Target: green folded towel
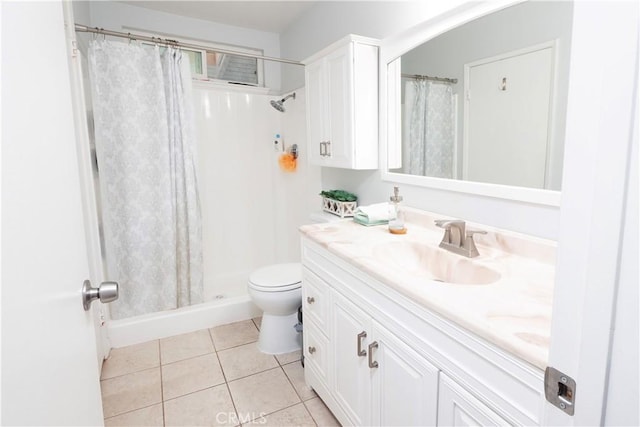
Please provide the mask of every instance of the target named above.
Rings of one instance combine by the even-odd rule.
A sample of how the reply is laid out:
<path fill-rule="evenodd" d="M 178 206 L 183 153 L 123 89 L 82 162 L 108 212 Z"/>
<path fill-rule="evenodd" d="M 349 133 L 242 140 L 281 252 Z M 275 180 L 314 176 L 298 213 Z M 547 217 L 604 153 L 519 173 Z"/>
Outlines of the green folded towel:
<path fill-rule="evenodd" d="M 371 226 L 388 224 L 388 220 L 382 220 L 374 221 L 370 222 L 368 217 L 367 215 L 360 212 L 356 212 L 353 218 L 353 220 L 359 224 L 366 226 Z"/>

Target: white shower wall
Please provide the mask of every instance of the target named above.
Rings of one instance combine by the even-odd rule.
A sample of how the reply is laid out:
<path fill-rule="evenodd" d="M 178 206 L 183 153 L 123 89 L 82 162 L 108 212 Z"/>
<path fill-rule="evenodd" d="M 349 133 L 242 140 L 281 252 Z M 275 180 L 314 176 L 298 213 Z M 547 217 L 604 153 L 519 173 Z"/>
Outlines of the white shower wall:
<path fill-rule="evenodd" d="M 193 90 L 198 146 L 198 180 L 203 221 L 204 301 L 245 295 L 247 280 L 252 270 L 271 263 L 299 261 L 300 257 L 297 228 L 307 222 L 320 188 L 320 171 L 306 165 L 304 107 L 303 90 L 297 90 L 297 100 L 289 99 L 285 105 L 287 110 L 284 114 L 271 107 L 269 101 L 276 98 L 250 88 L 228 88 L 195 81 Z M 278 164 L 279 153 L 274 150 L 273 137 L 278 133 L 282 135 L 286 146 L 297 142 L 301 154 L 296 172 L 292 173 L 281 171 Z"/>

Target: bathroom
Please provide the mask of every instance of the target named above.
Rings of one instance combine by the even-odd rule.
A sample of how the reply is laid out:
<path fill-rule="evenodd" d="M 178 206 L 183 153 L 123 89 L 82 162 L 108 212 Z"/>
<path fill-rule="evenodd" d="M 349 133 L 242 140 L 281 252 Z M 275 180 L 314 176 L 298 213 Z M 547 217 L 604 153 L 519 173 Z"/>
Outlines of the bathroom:
<path fill-rule="evenodd" d="M 498 197 L 469 189 L 448 189 L 392 176 L 385 170 L 358 171 L 315 166 L 306 161 L 309 148 L 306 141 L 304 67 L 264 63 L 265 89 L 229 90 L 229 101 L 251 98 L 251 110 L 231 115 L 223 120 L 237 120 L 237 134 L 216 135 L 213 127 L 205 140 L 237 138 L 235 143 L 223 142 L 213 151 L 199 145 L 200 173 L 210 173 L 216 191 L 200 190 L 203 212 L 221 198 L 241 197 L 231 207 L 213 209 L 205 220 L 222 225 L 229 248 L 213 248 L 216 262 L 205 266 L 214 277 L 206 297 L 219 307 L 214 314 L 198 309 L 178 311 L 163 319 L 146 318 L 117 323 L 93 309 L 97 326 L 104 319 L 115 348 L 250 319 L 259 315 L 248 301 L 245 280 L 252 270 L 266 264 L 300 260 L 299 226 L 311 222 L 310 214 L 320 209 L 319 191 L 340 188 L 357 194 L 362 205 L 386 201 L 399 184 L 406 205 L 445 216 L 559 242 L 550 364 L 568 371 L 578 382 L 577 395 L 601 404 L 577 404 L 575 418 L 564 418 L 548 408 L 549 424 L 637 424 L 638 415 L 625 404 L 634 394 L 626 394 L 628 370 L 637 356 L 637 223 L 637 120 L 634 113 L 637 85 L 637 20 L 623 19 L 637 11 L 628 2 L 609 9 L 598 2 L 574 8 L 562 193 L 552 191 L 551 202 L 540 203 L 509 191 Z M 35 310 L 44 317 L 26 316 L 27 296 L 31 305 L 34 292 L 47 296 L 36 270 L 46 270 L 46 277 L 63 277 L 65 259 L 54 260 L 69 222 L 82 223 L 87 207 L 61 189 L 67 181 L 79 188 L 75 156 L 86 156 L 69 142 L 80 138 L 71 126 L 59 131 L 49 126 L 71 118 L 70 88 L 61 25 L 63 17 L 60 3 L 3 6 L 3 98 L 9 102 L 3 109 L 3 219 L 3 392 L 3 422 L 10 424 L 65 424 L 65 407 L 47 411 L 62 418 L 38 418 L 26 396 L 48 402 L 44 394 L 27 385 L 66 380 L 52 373 L 50 364 L 18 377 L 10 373 L 22 358 L 26 362 L 75 338 L 51 334 L 37 345 L 24 338 L 42 331 L 45 319 L 58 318 L 69 294 L 69 310 L 77 308 L 79 283 L 70 284 L 63 295 L 50 294 L 54 302 Z M 302 5 L 288 27 L 270 31 L 247 29 L 247 25 L 219 23 L 179 15 L 121 2 L 72 3 L 75 22 L 103 28 L 262 49 L 265 56 L 304 60 L 349 33 L 385 40 L 379 57 L 391 60 L 409 46 L 445 30 L 448 16 L 464 22 L 469 11 L 464 2 L 311 2 Z M 34 50 L 37 46 L 58 54 L 49 64 L 63 63 L 61 70 L 43 75 L 37 57 L 21 56 L 21 62 L 4 60 L 6 52 Z M 296 173 L 281 171 L 272 137 L 282 133 L 285 145 L 298 144 L 299 156 Z M 10 144 L 10 140 L 40 130 L 31 125 L 34 117 L 42 117 L 41 136 L 34 135 L 33 144 Z M 75 352 L 95 352 L 95 348 L 70 348 L 52 356 L 52 363 L 74 357 Z M 412 43 L 399 37 L 418 24 L 431 20 Z M 91 254 L 99 245 L 90 232 L 95 225 L 85 224 L 87 253 Z M 268 103 L 295 92 L 297 97 L 286 100 L 284 114 L 275 110 Z M 232 160 L 235 168 L 220 186 L 218 175 Z M 100 398 L 99 385 L 93 383 L 87 399 Z M 65 97 L 69 109 L 56 108 L 58 97 Z M 82 276 L 100 284 L 101 276 L 84 272 Z M 6 85 L 11 77 L 19 78 L 20 85 Z M 251 256 L 237 258 L 237 254 L 251 249 Z M 251 117 L 251 130 L 242 124 Z M 227 276 L 215 277 L 225 267 Z M 380 123 L 381 136 L 387 123 Z M 66 211 L 58 206 L 65 199 Z M 600 14 L 608 19 L 594 20 Z"/>

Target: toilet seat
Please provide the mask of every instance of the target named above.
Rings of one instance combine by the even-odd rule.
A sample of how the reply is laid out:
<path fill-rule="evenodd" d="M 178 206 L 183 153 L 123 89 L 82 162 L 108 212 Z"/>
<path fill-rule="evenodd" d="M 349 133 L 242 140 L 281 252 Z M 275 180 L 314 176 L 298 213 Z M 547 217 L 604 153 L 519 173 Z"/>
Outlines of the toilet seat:
<path fill-rule="evenodd" d="M 253 272 L 249 278 L 249 287 L 255 290 L 265 292 L 283 292 L 297 289 L 301 287 L 302 275 L 301 263 L 287 263 L 285 264 L 278 264 L 264 267 Z"/>

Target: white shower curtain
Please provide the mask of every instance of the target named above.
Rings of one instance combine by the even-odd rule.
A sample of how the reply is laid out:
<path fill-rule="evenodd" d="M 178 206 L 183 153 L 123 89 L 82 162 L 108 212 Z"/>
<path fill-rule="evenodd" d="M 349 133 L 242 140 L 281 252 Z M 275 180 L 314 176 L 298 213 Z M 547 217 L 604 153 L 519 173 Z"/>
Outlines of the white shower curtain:
<path fill-rule="evenodd" d="M 426 80 L 410 80 L 405 83 L 405 110 L 403 115 L 404 119 L 405 136 L 408 140 L 408 147 L 406 161 L 406 172 L 410 174 L 444 178 L 454 178 L 454 126 L 455 122 L 454 111 L 454 100 L 451 85 L 444 83 Z"/>
<path fill-rule="evenodd" d="M 106 262 L 109 279 L 120 282 L 120 299 L 111 305 L 111 318 L 118 319 L 185 306 L 202 301 L 202 252 L 201 221 L 194 160 L 194 132 L 190 94 L 190 75 L 187 55 L 171 47 L 161 52 L 159 47 L 109 41 L 95 41 L 90 45 L 88 58 L 92 92 L 96 147 L 99 171 Z"/>

